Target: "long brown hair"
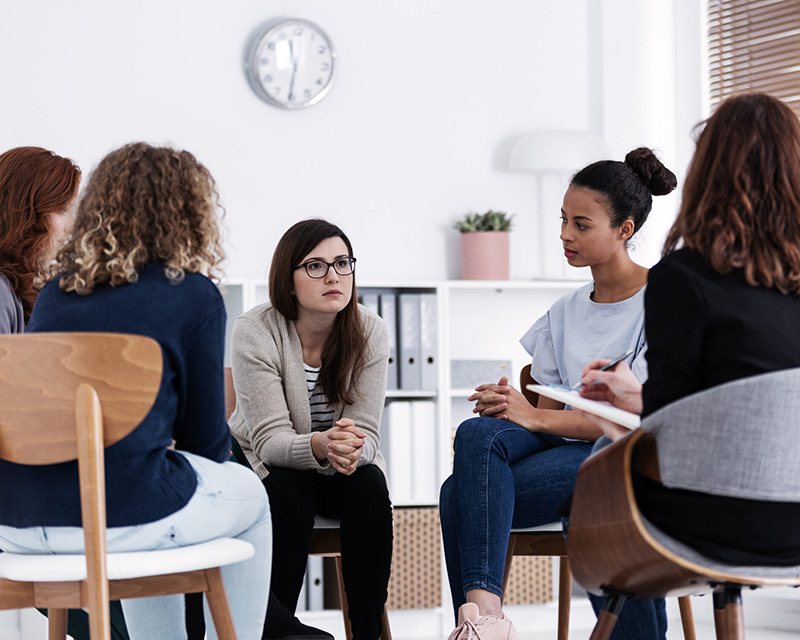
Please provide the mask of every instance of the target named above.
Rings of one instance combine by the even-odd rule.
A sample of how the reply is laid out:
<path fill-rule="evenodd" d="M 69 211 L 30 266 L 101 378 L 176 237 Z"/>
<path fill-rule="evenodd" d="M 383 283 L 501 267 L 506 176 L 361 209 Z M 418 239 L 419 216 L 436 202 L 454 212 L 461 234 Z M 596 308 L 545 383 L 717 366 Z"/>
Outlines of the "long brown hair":
<path fill-rule="evenodd" d="M 352 295 L 349 304 L 338 313 L 331 332 L 323 348 L 319 384 L 329 401 L 339 403 L 353 403 L 351 393 L 363 369 L 366 350 L 368 346 L 365 330 L 358 307 L 356 286 L 354 274 Z M 298 317 L 298 307 L 296 298 L 293 294 L 293 280 L 294 270 L 309 253 L 321 242 L 332 237 L 341 237 L 347 248 L 348 256 L 353 257 L 352 245 L 340 227 L 321 219 L 311 219 L 298 222 L 286 231 L 278 243 L 272 260 L 269 277 L 269 294 L 272 305 L 288 320 L 295 321 Z"/>
<path fill-rule="evenodd" d="M 139 270 L 149 261 L 163 264 L 170 279 L 179 281 L 185 273 L 206 273 L 209 277 L 217 278 L 216 268 L 225 256 L 221 244 L 217 219 L 218 206 L 215 184 L 208 170 L 189 152 L 165 147 L 155 147 L 142 142 L 129 144 L 108 154 L 91 174 L 80 202 L 69 242 L 62 248 L 51 271 L 52 276 L 61 273 L 61 290 L 87 294 L 100 284 L 117 285 L 135 281 Z"/>
<path fill-rule="evenodd" d="M 44 271 L 44 260 L 50 249 L 51 242 L 47 220 L 47 214 L 64 212 L 76 196 L 80 181 L 81 171 L 73 161 L 40 147 L 18 147 L 5 152 L 0 157 L 0 269 L 6 276 L 22 304 L 25 321 L 29 319 L 38 292 L 37 281 Z"/>
<path fill-rule="evenodd" d="M 697 139 L 697 147 L 686 177 L 680 210 L 665 243 L 663 255 L 673 252 L 680 243 L 703 254 L 711 267 L 721 274 L 741 267 L 748 284 L 777 288 L 781 293 L 800 296 L 800 122 L 790 109 L 776 98 L 763 94 L 747 94 L 726 99 L 704 124 Z"/>

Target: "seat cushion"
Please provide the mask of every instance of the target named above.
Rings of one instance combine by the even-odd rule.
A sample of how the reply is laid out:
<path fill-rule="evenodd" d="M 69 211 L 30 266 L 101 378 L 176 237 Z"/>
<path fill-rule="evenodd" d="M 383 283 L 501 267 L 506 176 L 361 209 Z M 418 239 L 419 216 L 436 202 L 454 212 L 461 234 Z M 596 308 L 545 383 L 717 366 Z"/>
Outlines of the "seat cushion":
<path fill-rule="evenodd" d="M 171 549 L 107 554 L 107 569 L 109 581 L 171 574 L 213 568 L 241 562 L 254 556 L 254 547 L 246 541 L 229 538 L 222 538 L 199 544 Z M 25 582 L 57 582 L 85 580 L 87 576 L 85 556 L 69 554 L 25 554 L 1 553 L 0 558 L 0 578 Z"/>
<path fill-rule="evenodd" d="M 800 581 L 800 566 L 783 567 L 779 566 L 741 566 L 728 564 L 706 557 L 683 543 L 663 532 L 642 516 L 642 522 L 648 531 L 664 548 L 685 560 L 706 569 L 731 575 L 731 581 L 736 581 L 734 577 L 750 577 L 768 583 L 770 579 L 778 580 L 793 579 Z"/>

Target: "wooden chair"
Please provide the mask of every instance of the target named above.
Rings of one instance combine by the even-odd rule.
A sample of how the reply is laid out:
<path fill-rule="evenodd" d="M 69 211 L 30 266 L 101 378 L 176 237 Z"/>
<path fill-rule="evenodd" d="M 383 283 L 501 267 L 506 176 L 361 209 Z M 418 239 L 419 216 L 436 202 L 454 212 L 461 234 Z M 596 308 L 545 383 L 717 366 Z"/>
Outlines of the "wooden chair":
<path fill-rule="evenodd" d="M 336 568 L 338 589 L 347 640 L 352 640 L 352 633 L 343 578 L 341 556 L 340 523 L 337 519 L 316 515 L 309 551 L 309 555 L 334 558 Z M 225 367 L 225 393 L 227 418 L 233 413 L 236 403 L 236 394 L 233 382 L 232 371 L 230 367 Z M 382 640 L 392 640 L 391 631 L 386 608 L 384 606 L 381 635 Z"/>
<path fill-rule="evenodd" d="M 657 529 L 642 516 L 636 504 L 631 480 L 634 470 L 669 486 L 687 488 L 699 482 L 695 490 L 724 490 L 752 497 L 760 485 L 775 500 L 774 487 L 792 483 L 791 492 L 779 495 L 783 500 L 800 502 L 800 481 L 797 477 L 796 462 L 800 447 L 796 438 L 785 438 L 784 425 L 795 425 L 800 417 L 800 400 L 797 396 L 800 369 L 761 376 L 760 387 L 743 380 L 719 386 L 669 405 L 645 419 L 640 428 L 586 460 L 579 471 L 572 507 L 568 548 L 576 580 L 590 592 L 607 594 L 607 604 L 591 636 L 592 640 L 608 639 L 625 600 L 712 592 L 718 640 L 744 638 L 740 589 L 771 585 L 800 586 L 800 567 L 737 567 L 709 559 Z M 750 437 L 743 437 L 741 431 L 733 430 L 738 441 L 725 441 L 726 422 L 736 422 L 747 427 L 750 420 Z M 717 449 L 723 441 L 727 446 L 726 455 L 720 455 Z M 756 439 L 765 441 L 757 447 L 750 445 Z M 752 454 L 738 452 L 752 447 Z"/>
<path fill-rule="evenodd" d="M 504 573 L 503 589 L 505 593 L 514 556 L 540 556 L 559 557 L 557 640 L 568 640 L 569 632 L 569 621 L 572 590 L 572 575 L 567 545 L 564 537 L 562 523 L 559 521 L 540 526 L 522 529 L 512 529 L 509 540 Z M 679 606 L 685 640 L 695 640 L 695 634 L 692 607 L 689 597 L 680 597 Z M 528 385 L 537 383 L 530 375 L 531 365 L 527 365 L 520 371 L 520 390 L 532 406 L 538 405 L 538 394 L 528 389 Z"/>
<path fill-rule="evenodd" d="M 108 600 L 199 592 L 205 592 L 219 637 L 228 640 L 236 638 L 219 567 L 252 558 L 254 551 L 249 543 L 233 539 L 221 539 L 177 549 L 107 554 L 104 449 L 118 441 L 135 429 L 151 408 L 160 387 L 163 354 L 155 340 L 140 336 L 104 333 L 45 333 L 0 336 L 0 459 L 19 464 L 55 464 L 78 459 L 79 484 L 86 555 L 36 555 L 0 554 L 0 609 L 36 607 L 49 609 L 49 639 L 66 639 L 67 609 L 87 608 L 89 615 L 90 633 L 93 640 L 110 638 Z"/>

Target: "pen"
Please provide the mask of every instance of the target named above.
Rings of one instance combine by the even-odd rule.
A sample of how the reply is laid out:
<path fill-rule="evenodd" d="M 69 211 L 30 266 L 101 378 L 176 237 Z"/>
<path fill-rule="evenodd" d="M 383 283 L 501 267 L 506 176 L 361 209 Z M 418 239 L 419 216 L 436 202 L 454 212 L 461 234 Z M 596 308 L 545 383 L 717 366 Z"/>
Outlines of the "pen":
<path fill-rule="evenodd" d="M 626 359 L 634 353 L 633 351 L 629 351 L 629 352 L 619 357 L 614 359 L 610 362 L 603 366 L 598 369 L 598 371 L 605 371 L 613 368 L 621 362 Z M 570 389 L 576 391 L 580 390 L 583 386 L 582 382 L 580 382 Z"/>

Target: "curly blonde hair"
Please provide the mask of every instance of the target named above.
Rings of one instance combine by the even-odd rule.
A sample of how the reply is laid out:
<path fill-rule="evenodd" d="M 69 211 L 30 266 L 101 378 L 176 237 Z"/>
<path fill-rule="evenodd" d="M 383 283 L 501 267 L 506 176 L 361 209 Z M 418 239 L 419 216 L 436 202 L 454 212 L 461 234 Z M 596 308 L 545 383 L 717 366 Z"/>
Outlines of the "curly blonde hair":
<path fill-rule="evenodd" d="M 129 144 L 108 154 L 91 174 L 78 206 L 75 222 L 66 245 L 60 250 L 50 270 L 51 278 L 60 275 L 61 290 L 89 294 L 97 285 L 109 283 L 113 286 L 136 281 L 138 272 L 148 261 L 165 264 L 167 277 L 179 282 L 186 273 L 203 273 L 215 280 L 219 280 L 218 266 L 225 258 L 217 222 L 217 209 L 222 213 L 214 180 L 206 168 L 190 152 L 138 142 Z"/>

